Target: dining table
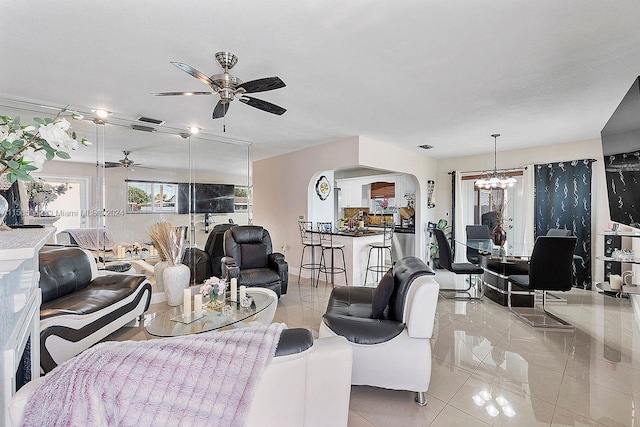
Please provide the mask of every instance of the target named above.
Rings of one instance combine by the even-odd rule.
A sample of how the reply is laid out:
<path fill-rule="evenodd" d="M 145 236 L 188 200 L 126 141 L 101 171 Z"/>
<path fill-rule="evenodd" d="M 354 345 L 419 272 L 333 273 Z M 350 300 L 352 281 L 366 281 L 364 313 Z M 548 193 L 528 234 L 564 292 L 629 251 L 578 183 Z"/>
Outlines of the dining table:
<path fill-rule="evenodd" d="M 529 266 L 528 262 L 530 253 L 523 244 L 511 244 L 507 243 L 503 246 L 494 245 L 491 240 L 483 239 L 470 239 L 466 241 L 456 241 L 458 247 L 471 248 L 477 250 L 478 265 L 484 269 L 483 279 L 484 293 L 488 299 L 507 307 L 508 275 L 528 274 Z M 512 306 L 521 307 L 533 307 L 534 301 L 534 295 L 524 295 L 513 293 L 512 298 Z M 511 286 L 514 291 L 525 291 L 515 284 Z"/>

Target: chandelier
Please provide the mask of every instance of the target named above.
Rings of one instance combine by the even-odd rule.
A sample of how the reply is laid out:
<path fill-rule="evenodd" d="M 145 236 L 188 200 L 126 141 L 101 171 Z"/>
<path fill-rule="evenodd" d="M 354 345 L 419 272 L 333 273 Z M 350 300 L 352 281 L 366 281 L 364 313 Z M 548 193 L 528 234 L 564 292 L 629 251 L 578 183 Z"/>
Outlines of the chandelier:
<path fill-rule="evenodd" d="M 511 176 L 507 176 L 504 172 L 498 173 L 497 166 L 497 138 L 501 134 L 493 134 L 491 135 L 494 139 L 494 169 L 492 173 L 487 173 L 487 176 L 479 179 L 475 181 L 475 186 L 482 188 L 488 189 L 495 188 L 504 188 L 513 186 L 517 181 L 516 179 Z"/>

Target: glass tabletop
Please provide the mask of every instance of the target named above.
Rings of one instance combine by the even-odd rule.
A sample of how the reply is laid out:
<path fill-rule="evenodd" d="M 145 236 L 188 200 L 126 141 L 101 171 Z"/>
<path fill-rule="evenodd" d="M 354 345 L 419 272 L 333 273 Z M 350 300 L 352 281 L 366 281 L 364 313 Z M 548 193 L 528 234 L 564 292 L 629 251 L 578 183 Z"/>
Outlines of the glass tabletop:
<path fill-rule="evenodd" d="M 494 257 L 515 257 L 526 258 L 530 256 L 530 252 L 529 251 L 522 242 L 507 242 L 503 247 L 495 245 L 491 239 L 469 239 L 465 241 L 456 240 L 456 244 L 460 246 L 474 249 L 482 253 L 490 254 Z"/>
<path fill-rule="evenodd" d="M 177 321 L 172 319 L 183 315 L 183 306 L 181 305 L 157 314 L 145 328 L 149 334 L 162 337 L 172 337 L 205 332 L 222 328 L 247 319 L 262 311 L 274 303 L 273 299 L 263 294 L 251 294 L 253 301 L 250 307 L 245 308 L 241 307 L 239 303 L 227 301 L 226 302 L 232 309 L 232 313 L 228 315 L 222 313 L 221 309 L 213 309 L 203 306 L 203 317 L 188 324 Z"/>

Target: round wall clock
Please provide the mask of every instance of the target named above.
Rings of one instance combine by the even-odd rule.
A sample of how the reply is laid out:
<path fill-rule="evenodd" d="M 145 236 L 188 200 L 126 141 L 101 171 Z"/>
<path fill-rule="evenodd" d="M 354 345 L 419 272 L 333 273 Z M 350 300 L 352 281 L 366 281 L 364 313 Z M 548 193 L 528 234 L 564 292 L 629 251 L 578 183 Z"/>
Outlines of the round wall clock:
<path fill-rule="evenodd" d="M 330 192 L 331 188 L 329 180 L 323 175 L 317 180 L 316 185 L 316 190 L 318 197 L 322 200 L 326 200 Z"/>

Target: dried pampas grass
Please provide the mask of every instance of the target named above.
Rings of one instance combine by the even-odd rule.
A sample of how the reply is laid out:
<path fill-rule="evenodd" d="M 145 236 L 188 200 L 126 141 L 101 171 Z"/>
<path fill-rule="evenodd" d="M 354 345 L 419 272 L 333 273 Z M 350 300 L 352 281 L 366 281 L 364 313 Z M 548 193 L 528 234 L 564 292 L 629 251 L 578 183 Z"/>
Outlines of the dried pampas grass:
<path fill-rule="evenodd" d="M 149 235 L 155 248 L 157 249 L 161 260 L 168 262 L 170 266 L 180 265 L 181 263 L 185 248 L 185 241 L 184 234 L 171 223 L 167 222 L 158 222 L 149 229 Z"/>

